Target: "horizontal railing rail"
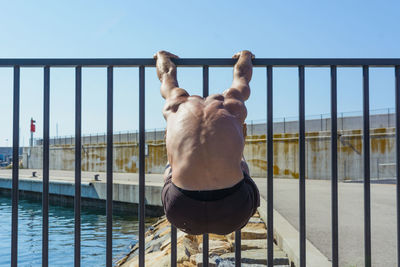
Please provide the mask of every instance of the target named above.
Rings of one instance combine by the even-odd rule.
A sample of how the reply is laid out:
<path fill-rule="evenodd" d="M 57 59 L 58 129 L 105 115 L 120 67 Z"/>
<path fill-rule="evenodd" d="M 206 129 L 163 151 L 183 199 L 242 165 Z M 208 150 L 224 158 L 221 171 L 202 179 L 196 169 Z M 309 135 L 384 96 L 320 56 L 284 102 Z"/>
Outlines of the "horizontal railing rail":
<path fill-rule="evenodd" d="M 155 60 L 146 58 L 138 59 L 133 59 L 117 58 L 113 59 L 109 58 L 84 59 L 45 59 L 0 59 L 0 67 L 12 67 L 16 65 L 27 67 L 42 67 L 46 66 L 57 67 L 73 67 L 77 66 L 88 67 L 105 67 L 109 66 L 120 67 L 136 67 L 140 66 L 151 67 L 155 67 Z M 327 58 L 297 58 L 299 59 L 283 58 L 270 59 L 262 58 L 256 58 L 252 60 L 255 67 L 275 66 L 276 67 L 295 67 L 299 66 L 312 67 L 329 67 L 333 65 L 339 67 L 357 67 L 366 65 L 372 67 L 392 67 L 400 64 L 400 59 L 388 58 L 372 58 L 368 59 L 362 58 L 347 59 Z M 192 58 L 186 58 L 184 59 L 172 59 L 177 66 L 184 67 L 201 67 L 205 66 L 214 67 L 226 67 L 233 66 L 237 59 L 215 58 L 202 58 L 198 59 Z"/>
<path fill-rule="evenodd" d="M 81 256 L 80 230 L 81 192 L 81 155 L 82 67 L 107 67 L 107 186 L 106 209 L 107 222 L 106 233 L 106 267 L 112 266 L 112 213 L 113 171 L 112 167 L 113 129 L 113 67 L 139 67 L 139 73 L 139 220 L 139 266 L 145 266 L 145 123 L 145 67 L 155 67 L 155 60 L 150 58 L 140 59 L 119 58 L 115 59 L 105 58 L 101 59 L 0 59 L 0 67 L 14 67 L 13 98 L 13 161 L 12 184 L 12 209 L 11 266 L 17 266 L 18 258 L 18 200 L 19 156 L 20 67 L 42 67 L 44 71 L 43 182 L 42 266 L 48 266 L 48 246 L 49 142 L 50 86 L 50 69 L 56 67 L 75 67 L 75 199 L 74 203 L 75 221 L 74 266 L 80 266 Z M 268 266 L 273 266 L 273 128 L 273 69 L 277 67 L 298 67 L 299 113 L 299 216 L 300 220 L 299 247 L 299 267 L 306 267 L 306 228 L 305 153 L 305 83 L 306 67 L 324 67 L 330 69 L 331 101 L 331 165 L 332 177 L 331 181 L 332 245 L 332 266 L 339 267 L 338 232 L 338 199 L 337 144 L 337 67 L 357 67 L 363 70 L 363 142 L 365 146 L 364 153 L 364 230 L 365 266 L 371 266 L 371 238 L 369 140 L 369 67 L 392 67 L 395 75 L 396 129 L 396 175 L 397 179 L 396 192 L 398 266 L 400 266 L 400 185 L 399 181 L 400 169 L 400 59 L 359 58 L 355 59 L 322 58 L 296 59 L 271 59 L 255 58 L 252 63 L 257 67 L 265 67 L 267 82 L 266 86 L 267 96 L 267 227 L 267 257 Z M 237 63 L 235 59 L 211 59 L 176 59 L 172 60 L 180 67 L 201 67 L 203 71 L 203 98 L 209 95 L 209 67 L 230 67 Z M 171 266 L 176 266 L 177 252 L 177 230 L 172 226 L 171 237 Z M 241 234 L 239 229 L 235 234 L 235 262 L 238 267 L 241 263 Z M 209 257 L 208 252 L 208 236 L 206 233 L 203 237 L 203 264 L 207 266 Z"/>

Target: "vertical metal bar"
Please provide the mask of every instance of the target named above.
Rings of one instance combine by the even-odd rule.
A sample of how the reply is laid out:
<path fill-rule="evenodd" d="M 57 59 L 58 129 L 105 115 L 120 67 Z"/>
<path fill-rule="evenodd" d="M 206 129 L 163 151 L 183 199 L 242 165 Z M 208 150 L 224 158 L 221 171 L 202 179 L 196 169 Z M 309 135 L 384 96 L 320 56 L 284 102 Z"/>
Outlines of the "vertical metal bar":
<path fill-rule="evenodd" d="M 112 267 L 112 223 L 113 187 L 113 67 L 109 66 L 107 69 L 107 161 L 106 165 L 107 177 L 107 184 L 106 207 L 106 211 L 107 223 L 106 227 L 107 231 L 106 236 L 106 267 Z"/>
<path fill-rule="evenodd" d="M 323 131 L 323 116 L 324 115 L 320 114 L 320 123 L 321 131 Z"/>
<path fill-rule="evenodd" d="M 144 192 L 145 186 L 145 67 L 140 65 L 139 70 L 139 267 L 145 267 L 145 190 Z"/>
<path fill-rule="evenodd" d="M 396 202 L 397 224 L 397 266 L 400 266 L 400 162 L 400 123 L 400 65 L 396 66 L 395 67 L 395 118 L 396 140 Z"/>
<path fill-rule="evenodd" d="M 203 65 L 203 98 L 208 97 L 209 93 L 209 66 L 205 65 L 204 67 Z M 203 237 L 203 266 L 208 266 L 209 260 L 209 241 L 208 234 L 204 234 Z"/>
<path fill-rule="evenodd" d="M 286 129 L 285 116 L 283 119 L 284 133 L 286 133 Z"/>
<path fill-rule="evenodd" d="M 236 230 L 235 233 L 235 265 L 236 267 L 241 266 L 241 230 Z"/>
<path fill-rule="evenodd" d="M 337 66 L 331 66 L 331 202 L 332 208 L 331 213 L 332 223 L 332 267 L 338 267 L 338 191 L 337 152 Z"/>
<path fill-rule="evenodd" d="M 12 162 L 13 160 L 12 179 L 12 222 L 11 255 L 11 267 L 17 267 L 18 245 L 18 202 L 19 190 L 18 186 L 19 172 L 19 134 L 20 100 L 20 66 L 14 66 L 13 101 L 13 155 Z"/>
<path fill-rule="evenodd" d="M 74 267 L 80 267 L 81 251 L 81 147 L 82 149 L 81 140 L 81 117 L 82 95 L 82 78 L 81 80 L 82 67 L 78 66 L 75 70 L 75 188 L 74 205 L 75 223 L 74 230 L 75 234 L 74 245 Z"/>
<path fill-rule="evenodd" d="M 369 66 L 363 66 L 363 135 L 364 157 L 364 230 L 365 252 L 365 267 L 371 267 L 371 241 L 370 202 L 370 134 L 369 127 L 370 129 L 369 114 Z"/>
<path fill-rule="evenodd" d="M 42 206 L 42 215 L 43 219 L 42 224 L 42 266 L 48 266 L 48 233 L 49 221 L 48 217 L 49 205 L 49 131 L 50 109 L 50 67 L 47 65 L 44 69 L 44 97 L 43 128 L 43 173 Z"/>
<path fill-rule="evenodd" d="M 395 113 L 396 140 L 396 175 L 397 179 L 396 188 L 396 199 L 397 221 L 397 257 L 398 267 L 400 267 L 400 66 L 395 66 L 395 104 L 396 108 Z"/>
<path fill-rule="evenodd" d="M 267 231 L 267 246 L 268 252 L 267 263 L 269 267 L 273 265 L 273 210 L 273 71 L 272 66 L 267 66 Z"/>
<path fill-rule="evenodd" d="M 305 84 L 304 73 L 305 71 L 304 66 L 299 66 L 299 196 L 300 226 L 300 267 L 306 267 L 306 231 L 305 194 Z"/>
<path fill-rule="evenodd" d="M 172 225 L 171 226 L 171 267 L 176 267 L 177 265 L 177 228 Z"/>
<path fill-rule="evenodd" d="M 203 98 L 208 97 L 209 93 L 209 66 L 205 65 L 204 67 L 203 65 Z"/>

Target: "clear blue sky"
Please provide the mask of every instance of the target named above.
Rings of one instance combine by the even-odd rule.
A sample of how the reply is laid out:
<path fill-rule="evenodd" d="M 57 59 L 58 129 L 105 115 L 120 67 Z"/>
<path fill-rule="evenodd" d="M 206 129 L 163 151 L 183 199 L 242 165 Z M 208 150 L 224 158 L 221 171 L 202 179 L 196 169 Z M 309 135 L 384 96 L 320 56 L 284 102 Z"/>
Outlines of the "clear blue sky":
<path fill-rule="evenodd" d="M 148 58 L 161 49 L 168 50 L 182 57 L 230 57 L 239 50 L 250 49 L 258 58 L 293 57 L 379 57 L 400 58 L 399 1 L 279 1 L 3 1 L 1 5 L 0 28 L 0 58 L 88 58 L 113 57 Z M 51 69 L 51 136 L 56 135 L 56 124 L 59 124 L 59 135 L 72 135 L 74 131 L 74 69 Z M 104 68 L 83 70 L 83 130 L 86 134 L 106 131 L 106 72 Z M 138 126 L 138 72 L 136 68 L 115 70 L 115 112 L 114 127 L 116 131 L 136 130 Z M 21 69 L 21 145 L 28 143 L 30 117 L 37 119 L 38 131 L 36 137 L 42 136 L 42 103 L 43 71 L 39 69 Z M 274 73 L 274 117 L 297 116 L 297 74 L 295 69 L 277 69 Z M 329 112 L 329 69 L 306 69 L 306 113 L 310 115 Z M 361 110 L 361 69 L 340 69 L 338 75 L 338 107 L 341 112 Z M 0 146 L 11 144 L 12 126 L 12 69 L 0 68 Z M 371 74 L 371 109 L 394 107 L 394 75 L 392 69 L 372 69 Z M 166 126 L 161 114 L 163 100 L 159 94 L 159 85 L 154 69 L 147 69 L 146 74 L 146 128 L 160 128 Z M 258 68 L 254 73 L 251 98 L 248 102 L 249 120 L 265 119 L 265 70 Z M 180 86 L 194 94 L 201 94 L 201 69 L 179 69 Z M 210 70 L 210 93 L 221 92 L 231 84 L 232 68 Z"/>

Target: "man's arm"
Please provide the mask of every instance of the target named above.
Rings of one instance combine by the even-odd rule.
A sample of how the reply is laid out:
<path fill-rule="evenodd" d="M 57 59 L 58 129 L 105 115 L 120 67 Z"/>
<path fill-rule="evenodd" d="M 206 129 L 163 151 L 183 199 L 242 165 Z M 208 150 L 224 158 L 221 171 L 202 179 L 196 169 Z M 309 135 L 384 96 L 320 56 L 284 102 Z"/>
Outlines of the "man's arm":
<path fill-rule="evenodd" d="M 226 90 L 223 94 L 226 98 L 233 98 L 238 99 L 242 101 L 246 101 L 250 95 L 250 88 L 249 83 L 252 77 L 252 70 L 253 66 L 252 64 L 252 60 L 255 56 L 249 51 L 245 50 L 235 54 L 233 57 L 234 59 L 238 59 L 234 67 L 233 81 L 230 89 Z"/>
<path fill-rule="evenodd" d="M 177 77 L 177 70 L 176 65 L 172 62 L 171 58 L 177 58 L 179 57 L 169 52 L 163 51 L 159 51 L 154 55 L 154 59 L 156 59 L 156 65 L 157 75 L 162 84 L 160 89 L 162 97 L 167 100 L 176 98 L 181 97 L 185 97 L 190 96 L 185 89 L 179 88 Z"/>

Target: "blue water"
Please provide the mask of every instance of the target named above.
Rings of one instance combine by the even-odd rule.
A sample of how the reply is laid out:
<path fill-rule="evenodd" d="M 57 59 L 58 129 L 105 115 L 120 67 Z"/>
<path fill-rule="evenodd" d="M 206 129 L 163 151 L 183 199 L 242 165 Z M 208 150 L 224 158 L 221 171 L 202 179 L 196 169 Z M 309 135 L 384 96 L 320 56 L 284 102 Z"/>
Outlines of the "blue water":
<path fill-rule="evenodd" d="M 41 202 L 23 199 L 19 200 L 18 261 L 18 266 L 41 266 L 42 228 Z M 49 210 L 49 266 L 73 266 L 74 256 L 74 208 L 50 205 Z M 94 210 L 82 209 L 81 224 L 81 262 L 82 266 L 105 266 L 106 252 L 106 218 L 104 210 Z M 123 216 L 113 215 L 113 256 L 114 262 L 129 251 L 129 245 L 133 243 L 137 242 L 138 226 L 137 216 Z M 11 254 L 11 198 L 0 196 L 0 266 L 10 266 Z"/>

